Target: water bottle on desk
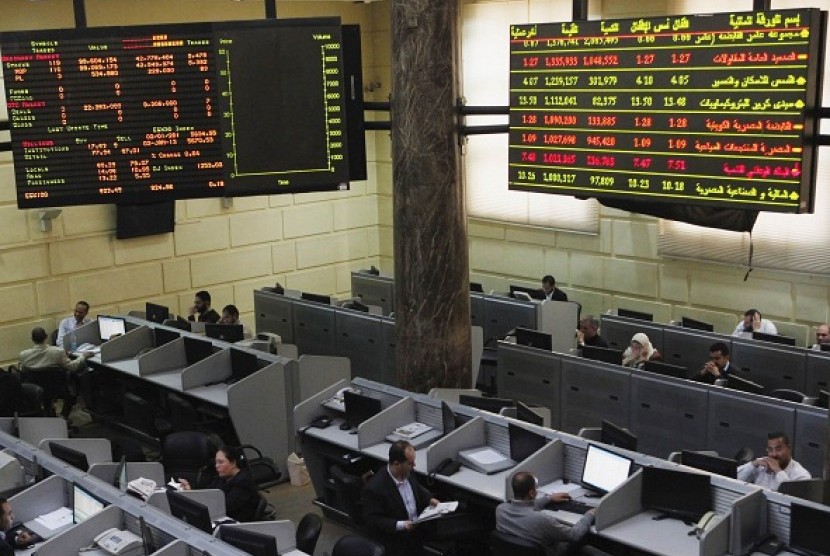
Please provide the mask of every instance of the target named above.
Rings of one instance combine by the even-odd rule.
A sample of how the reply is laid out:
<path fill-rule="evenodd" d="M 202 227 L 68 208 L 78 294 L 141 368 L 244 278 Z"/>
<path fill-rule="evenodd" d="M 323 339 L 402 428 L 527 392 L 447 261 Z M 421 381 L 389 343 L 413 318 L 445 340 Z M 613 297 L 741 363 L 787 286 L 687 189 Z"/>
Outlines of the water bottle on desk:
<path fill-rule="evenodd" d="M 71 330 L 68 334 L 68 342 L 69 352 L 72 353 L 77 350 L 77 338 L 74 330 Z"/>

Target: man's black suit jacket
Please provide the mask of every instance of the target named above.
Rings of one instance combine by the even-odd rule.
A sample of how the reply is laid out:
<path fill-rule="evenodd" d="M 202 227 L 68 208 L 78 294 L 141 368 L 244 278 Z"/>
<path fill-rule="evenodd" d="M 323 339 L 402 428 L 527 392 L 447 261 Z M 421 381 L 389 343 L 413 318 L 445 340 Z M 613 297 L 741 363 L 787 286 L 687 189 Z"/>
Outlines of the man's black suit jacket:
<path fill-rule="evenodd" d="M 362 492 L 364 522 L 371 535 L 386 547 L 386 556 L 393 556 L 417 553 L 422 543 L 422 527 L 418 526 L 411 532 L 396 530 L 396 522 L 410 520 L 404 502 L 394 481 L 384 466 L 368 482 Z M 430 504 L 431 493 L 411 476 L 408 480 L 413 490 L 417 510 L 419 514 Z"/>

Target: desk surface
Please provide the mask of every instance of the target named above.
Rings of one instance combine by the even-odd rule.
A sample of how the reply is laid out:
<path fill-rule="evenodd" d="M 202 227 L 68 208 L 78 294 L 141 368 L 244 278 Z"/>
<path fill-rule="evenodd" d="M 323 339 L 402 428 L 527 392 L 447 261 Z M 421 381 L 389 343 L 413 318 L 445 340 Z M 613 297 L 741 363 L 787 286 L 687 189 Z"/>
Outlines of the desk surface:
<path fill-rule="evenodd" d="M 656 553 L 677 556 L 698 556 L 700 552 L 699 541 L 696 536 L 687 534 L 694 528 L 677 519 L 667 518 L 655 523 L 654 518 L 660 514 L 652 510 L 647 510 L 600 531 L 601 535 L 624 544 L 637 548 L 644 548 L 643 539 L 648 538 L 648 551 Z"/>

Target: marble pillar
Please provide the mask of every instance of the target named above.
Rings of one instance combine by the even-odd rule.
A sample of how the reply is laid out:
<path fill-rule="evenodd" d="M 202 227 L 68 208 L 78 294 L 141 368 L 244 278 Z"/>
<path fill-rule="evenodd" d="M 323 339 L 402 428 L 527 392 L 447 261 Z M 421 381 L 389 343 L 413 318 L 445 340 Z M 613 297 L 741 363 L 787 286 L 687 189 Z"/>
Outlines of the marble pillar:
<path fill-rule="evenodd" d="M 396 368 L 399 386 L 414 391 L 425 392 L 434 387 L 469 387 L 471 380 L 470 314 L 467 233 L 456 111 L 458 92 L 457 48 L 459 7 L 456 0 L 392 0 L 392 137 L 396 331 Z"/>

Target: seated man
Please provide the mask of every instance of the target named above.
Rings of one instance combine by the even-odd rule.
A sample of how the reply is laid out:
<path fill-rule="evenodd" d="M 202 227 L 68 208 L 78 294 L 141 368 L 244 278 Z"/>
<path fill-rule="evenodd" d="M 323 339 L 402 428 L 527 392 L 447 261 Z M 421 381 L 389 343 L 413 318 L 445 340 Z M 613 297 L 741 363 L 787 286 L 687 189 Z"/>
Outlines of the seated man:
<path fill-rule="evenodd" d="M 568 301 L 567 295 L 561 290 L 557 288 L 555 278 L 551 275 L 547 275 L 542 278 L 542 290 L 545 300 Z"/>
<path fill-rule="evenodd" d="M 710 384 L 714 384 L 715 380 L 728 377 L 733 368 L 730 361 L 730 352 L 728 346 L 722 342 L 716 342 L 709 347 L 709 360 L 704 364 L 699 373 L 694 379 L 703 382 Z"/>
<path fill-rule="evenodd" d="M 761 487 L 776 491 L 782 482 L 810 479 L 812 475 L 796 461 L 792 459 L 792 455 L 788 436 L 782 432 L 773 432 L 768 434 L 766 456 L 755 459 L 739 467 L 737 475 L 738 480 L 749 482 Z"/>
<path fill-rule="evenodd" d="M 31 338 L 35 345 L 31 348 L 22 351 L 19 356 L 19 367 L 21 371 L 37 372 L 40 368 L 59 367 L 70 373 L 76 373 L 86 367 L 86 360 L 94 354 L 90 352 L 85 352 L 75 359 L 70 359 L 64 350 L 56 346 L 47 345 L 48 335 L 42 327 L 35 327 L 31 333 Z M 69 400 L 64 400 L 62 414 L 64 418 L 68 418 L 76 400 L 74 395 Z M 53 400 L 45 400 L 46 409 L 51 411 L 51 404 Z"/>
<path fill-rule="evenodd" d="M 252 336 L 250 329 L 240 320 L 238 308 L 232 304 L 228 304 L 222 310 L 222 316 L 219 322 L 221 324 L 233 325 L 234 324 L 243 326 L 243 339 L 250 339 Z"/>
<path fill-rule="evenodd" d="M 193 321 L 212 323 L 217 323 L 221 317 L 216 311 L 211 308 L 211 297 L 209 292 L 203 290 L 196 292 L 194 299 L 194 303 L 189 309 L 189 313 L 188 320 Z"/>
<path fill-rule="evenodd" d="M 607 342 L 598 334 L 599 322 L 593 315 L 588 315 L 580 319 L 579 326 L 576 332 L 578 344 L 580 347 L 586 345 L 590 346 L 608 348 Z"/>
<path fill-rule="evenodd" d="M 496 530 L 542 545 L 548 556 L 557 556 L 567 553 L 571 554 L 577 547 L 579 542 L 587 535 L 594 520 L 595 510 L 589 510 L 578 522 L 571 526 L 561 522 L 550 514 L 542 511 L 548 503 L 567 500 L 569 496 L 563 493 L 554 493 L 537 497 L 537 480 L 531 472 L 520 471 L 512 478 L 513 500 L 499 504 L 496 509 Z"/>
<path fill-rule="evenodd" d="M 25 548 L 34 543 L 36 539 L 27 532 L 14 527 L 14 516 L 10 504 L 6 498 L 0 498 L 0 533 L 0 556 L 13 556 L 16 549 L 21 548 Z"/>
<path fill-rule="evenodd" d="M 817 326 L 815 332 L 816 339 L 816 343 L 812 346 L 811 350 L 821 350 L 822 344 L 830 344 L 830 325 L 826 323 Z"/>
<path fill-rule="evenodd" d="M 738 323 L 731 336 L 742 337 L 748 333 L 751 337 L 752 332 L 758 332 L 775 335 L 778 334 L 776 326 L 770 321 L 763 318 L 760 312 L 756 309 L 748 309 L 744 314 L 743 320 Z"/>
<path fill-rule="evenodd" d="M 60 347 L 64 347 L 64 339 L 66 335 L 74 331 L 74 329 L 91 322 L 87 317 L 89 310 L 89 304 L 85 301 L 78 301 L 75 306 L 73 316 L 63 319 L 60 323 L 58 329 L 58 334 L 56 340 L 56 345 Z"/>

